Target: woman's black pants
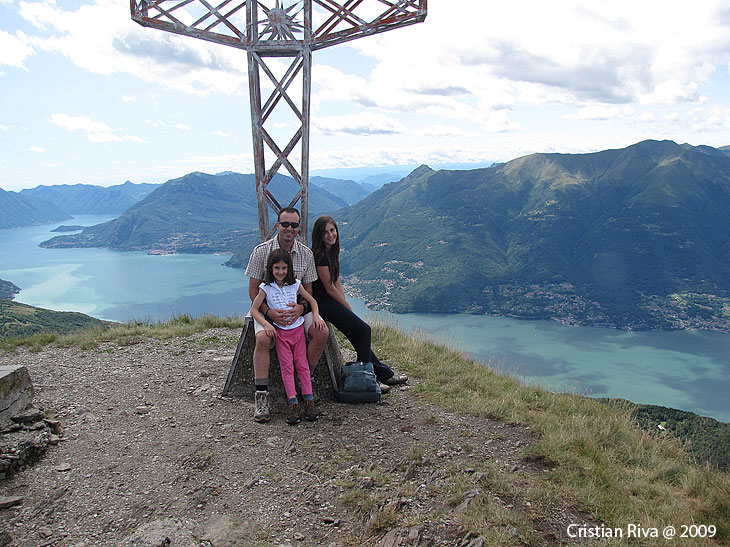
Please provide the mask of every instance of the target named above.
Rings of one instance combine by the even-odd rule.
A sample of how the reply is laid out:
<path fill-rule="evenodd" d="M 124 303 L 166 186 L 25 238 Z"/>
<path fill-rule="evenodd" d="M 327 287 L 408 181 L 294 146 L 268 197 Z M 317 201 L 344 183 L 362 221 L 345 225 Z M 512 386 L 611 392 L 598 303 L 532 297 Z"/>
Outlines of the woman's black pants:
<path fill-rule="evenodd" d="M 333 324 L 349 340 L 356 352 L 358 361 L 367 362 L 372 362 L 376 376 L 379 381 L 386 380 L 394 375 L 392 369 L 379 361 L 371 348 L 371 329 L 369 325 L 344 305 L 331 298 L 317 299 L 321 318 Z"/>

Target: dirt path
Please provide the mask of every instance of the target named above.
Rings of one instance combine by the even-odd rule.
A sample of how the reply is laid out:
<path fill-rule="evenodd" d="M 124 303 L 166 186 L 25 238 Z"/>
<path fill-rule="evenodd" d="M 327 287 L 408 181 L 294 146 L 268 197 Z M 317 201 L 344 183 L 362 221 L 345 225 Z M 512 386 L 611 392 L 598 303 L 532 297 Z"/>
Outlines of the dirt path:
<path fill-rule="evenodd" d="M 20 352 L 1 356 L 6 363 L 27 365 L 36 389 L 35 404 L 63 425 L 62 439 L 39 462 L 0 484 L 0 496 L 22 496 L 22 505 L 0 511 L 0 529 L 11 536 L 13 546 L 117 546 L 142 526 L 156 522 L 175 545 L 216 546 L 231 545 L 479 545 L 479 537 L 468 535 L 459 523 L 474 499 L 485 495 L 508 511 L 515 508 L 530 513 L 529 499 L 509 499 L 485 486 L 484 464 L 505 473 L 523 473 L 527 479 L 546 470 L 523 461 L 522 452 L 536 438 L 529 427 L 456 414 L 426 403 L 414 391 L 419 381 L 412 377 L 409 388 L 394 388 L 378 405 L 346 405 L 326 400 L 319 403 L 320 421 L 288 427 L 281 408 L 267 425 L 252 422 L 253 401 L 219 397 L 240 332 L 217 328 L 192 337 L 123 345 L 110 343 L 91 350 L 48 348 L 39 353 Z M 567 509 L 558 507 L 549 517 L 543 512 L 534 516 L 532 534 L 546 544 L 562 543 L 567 522 L 577 522 Z M 524 532 L 505 523 L 503 532 L 508 544 L 519 544 Z M 154 545 L 149 538 L 132 542 L 125 545 Z"/>

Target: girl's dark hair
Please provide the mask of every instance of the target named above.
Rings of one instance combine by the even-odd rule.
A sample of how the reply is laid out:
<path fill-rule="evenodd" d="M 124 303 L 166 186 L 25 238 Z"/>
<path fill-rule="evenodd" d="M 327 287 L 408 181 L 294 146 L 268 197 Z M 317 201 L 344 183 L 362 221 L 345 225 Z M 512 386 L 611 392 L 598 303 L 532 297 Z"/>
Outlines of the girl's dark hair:
<path fill-rule="evenodd" d="M 294 270 L 290 253 L 283 249 L 279 248 L 274 250 L 268 255 L 264 283 L 269 284 L 275 283 L 276 281 L 273 275 L 273 265 L 282 261 L 287 264 L 287 274 L 284 281 L 285 285 L 293 285 L 295 282 Z"/>
<path fill-rule="evenodd" d="M 319 257 L 326 257 L 328 261 L 328 265 L 332 283 L 336 282 L 339 277 L 339 263 L 340 243 L 339 230 L 337 224 L 333 218 L 329 216 L 321 216 L 315 222 L 312 232 L 312 250 L 316 258 Z M 324 242 L 324 234 L 326 226 L 331 222 L 337 233 L 337 241 L 328 249 Z"/>

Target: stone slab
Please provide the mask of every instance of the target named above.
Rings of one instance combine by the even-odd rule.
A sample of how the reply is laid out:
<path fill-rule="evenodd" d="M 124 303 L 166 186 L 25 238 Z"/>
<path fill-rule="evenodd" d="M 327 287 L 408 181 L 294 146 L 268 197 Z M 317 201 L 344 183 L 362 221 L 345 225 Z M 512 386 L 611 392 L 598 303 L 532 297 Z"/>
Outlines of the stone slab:
<path fill-rule="evenodd" d="M 255 346 L 255 339 L 253 319 L 247 316 L 222 394 L 228 397 L 248 397 L 253 398 L 254 390 L 253 351 Z M 338 375 L 342 365 L 342 356 L 333 327 L 328 323 L 329 337 L 322 356 L 312 374 L 312 381 L 314 392 L 321 398 L 326 397 L 330 398 L 334 396 L 333 384 L 330 369 Z M 280 372 L 279 363 L 275 348 L 270 350 L 269 392 L 273 401 L 286 399 Z"/>
<path fill-rule="evenodd" d="M 0 428 L 13 424 L 11 418 L 26 409 L 31 403 L 34 394 L 31 379 L 26 366 L 0 366 Z"/>

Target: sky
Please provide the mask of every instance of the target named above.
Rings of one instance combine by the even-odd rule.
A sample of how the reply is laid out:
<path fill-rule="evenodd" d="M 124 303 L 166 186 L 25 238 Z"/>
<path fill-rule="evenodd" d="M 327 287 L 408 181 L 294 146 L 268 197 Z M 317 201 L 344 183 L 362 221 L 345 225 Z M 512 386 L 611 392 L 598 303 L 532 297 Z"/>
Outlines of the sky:
<path fill-rule="evenodd" d="M 324 169 L 410 165 L 474 164 L 508 160 L 535 152 L 582 153 L 627 146 L 646 139 L 668 139 L 693 145 L 730 146 L 730 5 L 725 1 L 650 0 L 489 2 L 482 0 L 430 0 L 426 21 L 313 52 L 310 163 L 312 174 Z M 253 173 L 253 161 L 246 53 L 239 49 L 139 26 L 130 19 L 129 0 L 31 1 L 0 0 L 0 188 L 11 191 L 43 185 L 80 183 L 107 186 L 127 181 L 161 183 L 193 171 Z M 291 114 L 276 109 L 269 122 L 272 135 L 286 143 L 294 125 Z M 270 58 L 272 71 L 282 75 L 289 61 Z M 383 5 L 377 0 L 364 0 L 363 10 Z M 271 86 L 264 86 L 264 101 Z"/>

